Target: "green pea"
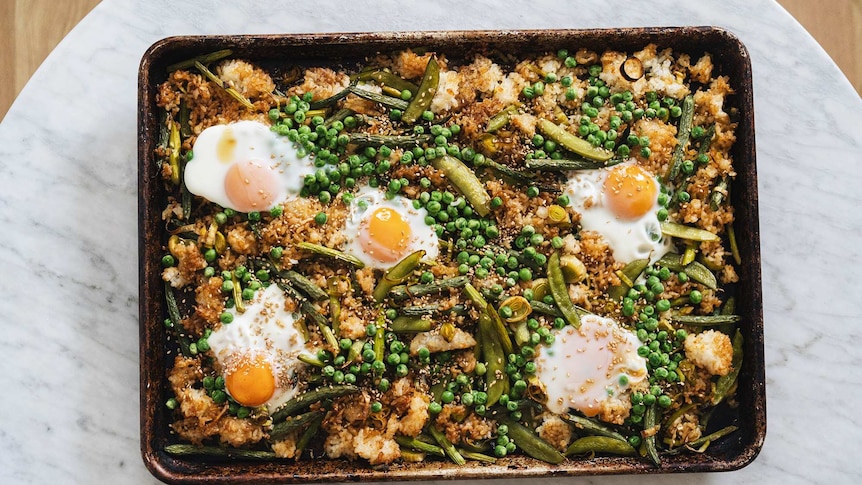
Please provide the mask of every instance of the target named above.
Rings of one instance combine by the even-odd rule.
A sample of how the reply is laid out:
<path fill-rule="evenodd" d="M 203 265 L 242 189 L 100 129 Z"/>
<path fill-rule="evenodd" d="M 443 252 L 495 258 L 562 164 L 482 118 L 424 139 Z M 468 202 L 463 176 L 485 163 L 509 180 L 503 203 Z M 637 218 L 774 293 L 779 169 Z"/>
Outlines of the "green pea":
<path fill-rule="evenodd" d="M 690 302 L 694 304 L 698 304 L 702 302 L 703 295 L 702 294 L 699 290 L 692 290 L 689 294 L 689 298 Z"/>

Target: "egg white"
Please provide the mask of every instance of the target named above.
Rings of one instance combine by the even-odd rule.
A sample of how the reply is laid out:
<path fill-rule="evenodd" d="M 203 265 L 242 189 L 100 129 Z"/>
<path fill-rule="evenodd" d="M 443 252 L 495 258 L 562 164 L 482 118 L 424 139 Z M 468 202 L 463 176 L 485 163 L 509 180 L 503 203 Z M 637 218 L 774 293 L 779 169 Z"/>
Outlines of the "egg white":
<path fill-rule="evenodd" d="M 295 325 L 298 316 L 285 310 L 285 298 L 280 288 L 274 284 L 264 289 L 257 291 L 253 300 L 246 303 L 244 312 L 238 312 L 235 307 L 227 310 L 234 316 L 233 321 L 214 330 L 207 341 L 224 374 L 243 359 L 253 356 L 263 356 L 269 363 L 272 368 L 276 383 L 275 393 L 265 404 L 270 413 L 298 393 L 296 372 L 305 365 L 297 357 L 302 353 L 309 353 L 306 348 L 304 338 Z"/>
<path fill-rule="evenodd" d="M 581 316 L 579 329 L 569 326 L 553 332 L 555 339 L 553 344 L 538 346 L 535 361 L 537 370 L 536 374 L 544 386 L 547 397 L 546 407 L 553 413 L 562 413 L 572 408 L 582 412 L 588 416 L 594 416 L 601 410 L 602 402 L 622 396 L 634 385 L 647 378 L 647 360 L 637 354 L 637 350 L 642 344 L 634 333 L 621 327 L 615 320 L 591 314 Z M 626 376 L 621 383 L 620 376 Z"/>
<path fill-rule="evenodd" d="M 296 146 L 285 137 L 280 136 L 270 130 L 268 126 L 259 122 L 246 120 L 223 125 L 212 126 L 203 130 L 197 138 L 193 147 L 193 158 L 186 164 L 184 172 L 184 181 L 187 188 L 191 193 L 202 197 L 225 208 L 237 209 L 232 204 L 225 190 L 225 176 L 234 163 L 253 161 L 269 167 L 276 175 L 278 182 L 278 190 L 270 207 L 263 207 L 259 210 L 267 210 L 284 201 L 297 196 L 303 185 L 305 175 L 313 174 L 315 170 L 313 163 L 309 158 L 298 158 Z"/>
<path fill-rule="evenodd" d="M 574 171 L 570 173 L 564 192 L 569 198 L 571 207 L 581 215 L 581 229 L 598 232 L 611 248 L 614 257 L 618 262 L 626 263 L 639 259 L 648 259 L 653 263 L 672 249 L 670 238 L 664 237 L 656 213 L 659 208 L 657 197 L 653 200 L 653 207 L 638 219 L 622 220 L 613 213 L 608 206 L 603 189 L 609 170 L 604 169 Z M 658 181 L 652 180 L 656 185 L 656 194 L 659 193 Z M 637 163 L 633 160 L 617 166 Z"/>
<path fill-rule="evenodd" d="M 360 233 L 365 230 L 368 218 L 379 208 L 388 208 L 399 213 L 411 228 L 411 237 L 403 257 L 421 249 L 426 251 L 426 259 L 436 259 L 439 253 L 439 239 L 433 229 L 424 222 L 428 212 L 425 208 L 415 209 L 409 199 L 399 196 L 388 199 L 382 191 L 369 187 L 363 187 L 352 201 L 349 210 L 349 214 L 345 223 L 344 232 L 347 239 L 343 251 L 360 259 L 366 266 L 381 269 L 387 269 L 395 264 L 387 261 L 381 261 L 368 253 L 359 240 Z"/>

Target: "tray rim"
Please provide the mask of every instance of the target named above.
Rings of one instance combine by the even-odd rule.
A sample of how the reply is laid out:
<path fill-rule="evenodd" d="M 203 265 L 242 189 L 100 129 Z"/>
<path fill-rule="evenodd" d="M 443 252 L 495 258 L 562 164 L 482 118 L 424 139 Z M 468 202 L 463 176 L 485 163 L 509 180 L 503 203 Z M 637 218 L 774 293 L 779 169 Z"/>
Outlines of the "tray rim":
<path fill-rule="evenodd" d="M 766 432 L 766 408 L 761 269 L 751 61 L 746 47 L 733 33 L 721 27 L 707 26 L 672 26 L 587 29 L 459 30 L 274 34 L 252 35 L 188 35 L 167 37 L 153 43 L 142 56 L 138 76 L 138 173 L 140 392 L 141 454 L 146 467 L 157 478 L 168 483 L 243 483 L 416 480 L 486 478 L 520 478 L 537 476 L 580 476 L 612 474 L 643 474 L 737 470 L 750 464 L 762 449 Z M 742 79 L 734 79 L 739 105 L 750 109 L 741 128 L 737 128 L 737 139 L 745 141 L 745 186 L 749 204 L 734 209 L 747 220 L 750 237 L 743 245 L 750 256 L 746 279 L 751 286 L 751 335 L 756 338 L 746 342 L 746 355 L 752 355 L 756 362 L 746 361 L 753 385 L 750 391 L 756 414 L 751 438 L 734 458 L 709 460 L 688 464 L 682 462 L 656 467 L 627 458 L 597 458 L 591 461 L 566 462 L 568 466 L 552 466 L 526 458 L 513 465 L 469 465 L 462 467 L 441 463 L 419 469 L 380 471 L 365 467 L 354 472 L 343 470 L 326 473 L 286 473 L 273 471 L 284 462 L 268 462 L 221 465 L 233 467 L 235 472 L 229 475 L 186 473 L 176 467 L 178 460 L 153 446 L 160 431 L 153 428 L 153 413 L 163 407 L 157 395 L 164 379 L 150 381 L 147 369 L 164 355 L 151 349 L 152 339 L 160 335 L 158 323 L 162 317 L 149 303 L 159 290 L 153 288 L 151 273 L 157 267 L 147 251 L 152 232 L 147 223 L 158 210 L 146 202 L 154 183 L 154 177 L 148 177 L 145 168 L 153 156 L 144 140 L 152 140 L 153 67 L 183 44 L 199 50 L 210 46 L 265 44 L 299 46 L 320 42 L 343 44 L 425 42 L 441 42 L 454 37 L 471 42 L 500 42 L 504 36 L 545 39 L 552 35 L 562 38 L 575 36 L 626 38 L 640 37 L 636 44 L 659 43 L 671 35 L 690 36 L 707 34 L 728 45 L 741 63 Z"/>

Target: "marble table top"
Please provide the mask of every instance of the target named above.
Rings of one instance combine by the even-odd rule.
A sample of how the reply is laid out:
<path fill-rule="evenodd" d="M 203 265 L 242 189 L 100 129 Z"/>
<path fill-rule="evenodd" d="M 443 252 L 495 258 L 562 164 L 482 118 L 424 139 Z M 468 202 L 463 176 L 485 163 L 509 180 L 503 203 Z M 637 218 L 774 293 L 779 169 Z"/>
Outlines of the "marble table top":
<path fill-rule="evenodd" d="M 792 17 L 771 0 L 727 0 L 715 2 L 589 0 L 570 4 L 549 0 L 518 1 L 350 2 L 319 0 L 312 2 L 177 2 L 166 0 L 105 0 L 68 35 L 35 74 L 0 125 L 0 218 L 5 236 L 0 248 L 0 286 L 2 323 L 0 388 L 5 404 L 0 417 L 0 483 L 155 483 L 143 465 L 139 450 L 136 121 L 137 68 L 145 49 L 160 38 L 182 34 L 266 33 L 404 30 L 565 28 L 678 25 L 717 25 L 733 31 L 748 47 L 753 63 L 763 267 L 768 417 L 768 435 L 760 457 L 741 471 L 693 476 L 550 478 L 545 483 L 682 484 L 693 480 L 709 483 L 855 483 L 862 479 L 862 461 L 851 452 L 862 443 L 862 431 L 853 410 L 862 399 L 862 325 L 862 299 L 852 287 L 862 263 L 862 164 L 862 101 L 828 56 Z"/>

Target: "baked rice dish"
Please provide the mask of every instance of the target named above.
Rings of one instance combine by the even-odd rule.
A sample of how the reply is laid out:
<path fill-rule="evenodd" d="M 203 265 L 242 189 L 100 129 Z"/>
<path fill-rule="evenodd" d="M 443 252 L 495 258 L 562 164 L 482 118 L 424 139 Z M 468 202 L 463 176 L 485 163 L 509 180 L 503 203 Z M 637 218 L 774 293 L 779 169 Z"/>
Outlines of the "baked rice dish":
<path fill-rule="evenodd" d="M 710 53 L 694 58 L 651 43 L 634 52 L 594 51 L 575 46 L 539 55 L 519 56 L 500 51 L 456 53 L 415 48 L 377 54 L 358 64 L 255 65 L 224 50 L 172 65 L 155 98 L 162 115 L 156 169 L 169 193 L 161 214 L 167 231 L 161 261 L 167 304 L 163 330 L 174 343 L 165 358 L 175 441 L 164 450 L 172 455 L 222 459 L 305 460 L 347 459 L 377 467 L 436 460 L 488 463 L 518 453 L 552 464 L 606 455 L 637 456 L 656 465 L 671 454 L 700 452 L 737 429 L 735 391 L 743 357 L 742 318 L 734 312 L 739 257 L 729 196 L 735 173 L 731 155 L 738 115 L 726 100 L 735 93 L 729 77 L 715 74 Z"/>

